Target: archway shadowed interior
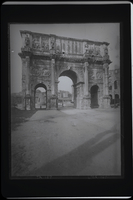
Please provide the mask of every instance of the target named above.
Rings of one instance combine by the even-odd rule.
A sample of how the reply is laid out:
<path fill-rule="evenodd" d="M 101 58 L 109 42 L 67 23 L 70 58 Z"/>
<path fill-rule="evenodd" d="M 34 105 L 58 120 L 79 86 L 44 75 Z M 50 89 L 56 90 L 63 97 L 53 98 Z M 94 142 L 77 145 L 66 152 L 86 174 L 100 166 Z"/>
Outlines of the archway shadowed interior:
<path fill-rule="evenodd" d="M 95 108 L 99 107 L 98 102 L 98 91 L 99 87 L 96 85 L 95 85 L 91 87 L 91 108 Z"/>
<path fill-rule="evenodd" d="M 109 97 L 110 95 L 110 104 L 114 103 L 113 102 L 112 95 L 110 93 Z"/>
<path fill-rule="evenodd" d="M 119 103 L 119 95 L 117 94 L 115 94 L 115 103 Z"/>
<path fill-rule="evenodd" d="M 47 87 L 44 85 L 46 84 L 40 83 L 35 86 L 35 90 L 40 87 L 44 88 L 47 92 Z"/>

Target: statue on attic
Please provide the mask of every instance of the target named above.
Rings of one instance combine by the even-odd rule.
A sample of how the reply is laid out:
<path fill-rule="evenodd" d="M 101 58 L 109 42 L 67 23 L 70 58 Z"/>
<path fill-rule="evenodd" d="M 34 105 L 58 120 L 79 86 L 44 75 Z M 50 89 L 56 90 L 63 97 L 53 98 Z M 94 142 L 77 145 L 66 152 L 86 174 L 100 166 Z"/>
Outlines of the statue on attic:
<path fill-rule="evenodd" d="M 27 48 L 30 44 L 30 41 L 29 36 L 30 35 L 26 34 L 25 41 L 25 45 Z"/>
<path fill-rule="evenodd" d="M 104 60 L 108 60 L 109 58 L 107 45 L 104 49 L 103 61 Z"/>

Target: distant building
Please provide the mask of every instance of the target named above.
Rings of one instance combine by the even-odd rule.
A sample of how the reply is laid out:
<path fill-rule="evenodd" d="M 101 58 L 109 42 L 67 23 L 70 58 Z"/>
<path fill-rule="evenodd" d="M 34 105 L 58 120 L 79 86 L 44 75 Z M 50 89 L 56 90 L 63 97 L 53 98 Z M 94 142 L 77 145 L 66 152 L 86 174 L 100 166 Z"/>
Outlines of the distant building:
<path fill-rule="evenodd" d="M 69 91 L 59 90 L 58 93 L 58 104 L 60 105 L 61 104 L 63 106 L 67 106 L 65 105 L 71 104 L 72 100 L 72 95 Z"/>
<path fill-rule="evenodd" d="M 62 98 L 66 99 L 64 98 L 70 98 L 71 100 L 72 96 L 72 95 L 69 91 L 59 90 L 58 93 L 58 99 Z"/>
<path fill-rule="evenodd" d="M 41 92 L 40 90 L 36 90 L 35 101 L 35 103 L 42 105 L 46 104 L 46 92 Z"/>
<path fill-rule="evenodd" d="M 117 69 L 113 70 L 109 70 L 109 94 L 111 98 L 111 104 L 118 103 L 120 102 L 120 69 Z"/>

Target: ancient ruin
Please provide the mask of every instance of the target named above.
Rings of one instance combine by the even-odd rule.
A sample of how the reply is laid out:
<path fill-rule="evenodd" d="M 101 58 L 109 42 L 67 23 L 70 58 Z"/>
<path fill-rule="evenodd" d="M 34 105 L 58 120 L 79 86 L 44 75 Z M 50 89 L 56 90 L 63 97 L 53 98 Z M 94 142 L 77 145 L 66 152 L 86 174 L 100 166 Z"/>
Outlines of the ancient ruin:
<path fill-rule="evenodd" d="M 86 40 L 77 39 L 73 38 L 61 37 L 55 35 L 51 35 L 32 32 L 24 30 L 20 32 L 22 39 L 22 46 L 20 55 L 22 62 L 22 84 L 23 108 L 30 107 L 30 109 L 35 109 L 35 99 L 36 89 L 39 87 L 43 87 L 46 91 L 46 109 L 58 109 L 58 78 L 61 76 L 68 76 L 73 82 L 73 93 L 74 107 L 80 109 L 86 109 L 90 108 L 101 107 L 106 108 L 110 106 L 109 85 L 109 65 L 111 62 L 109 58 L 108 51 L 108 47 L 109 43 L 105 42 L 92 41 Z"/>

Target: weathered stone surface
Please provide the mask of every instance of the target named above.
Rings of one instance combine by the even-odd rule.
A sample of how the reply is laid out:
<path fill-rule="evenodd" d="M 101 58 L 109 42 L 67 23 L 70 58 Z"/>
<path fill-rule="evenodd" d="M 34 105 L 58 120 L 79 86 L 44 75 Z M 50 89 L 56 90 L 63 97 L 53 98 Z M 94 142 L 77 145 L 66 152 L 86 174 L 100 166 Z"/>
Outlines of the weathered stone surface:
<path fill-rule="evenodd" d="M 20 56 L 22 60 L 22 89 L 23 99 L 25 98 L 25 94 L 28 94 L 30 99 L 31 108 L 33 110 L 35 102 L 34 98 L 35 94 L 35 89 L 40 83 L 46 89 L 47 93 L 47 109 L 57 108 L 58 96 L 58 78 L 61 76 L 67 76 L 72 79 L 73 83 L 73 99 L 75 107 L 81 109 L 85 109 L 89 108 L 92 103 L 93 99 L 98 103 L 99 107 L 108 107 L 109 105 L 108 93 L 108 86 L 109 84 L 108 77 L 109 70 L 108 70 L 110 62 L 108 52 L 108 47 L 109 43 L 105 42 L 98 42 L 64 37 L 60 37 L 55 35 L 41 34 L 28 31 L 20 31 L 22 39 L 22 45 Z M 91 93 L 91 88 L 96 85 L 98 89 L 93 91 L 95 93 Z M 25 101 L 23 101 L 23 106 L 25 106 Z"/>

